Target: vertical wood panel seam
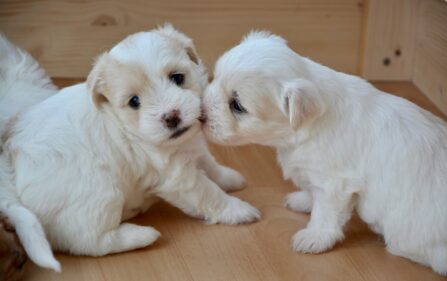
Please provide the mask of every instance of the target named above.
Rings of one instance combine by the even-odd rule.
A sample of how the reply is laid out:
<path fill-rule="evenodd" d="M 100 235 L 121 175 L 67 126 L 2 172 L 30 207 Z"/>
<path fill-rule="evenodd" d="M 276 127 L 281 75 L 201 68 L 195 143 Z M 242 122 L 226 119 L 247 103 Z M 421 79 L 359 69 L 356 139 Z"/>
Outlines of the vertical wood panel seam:
<path fill-rule="evenodd" d="M 363 5 L 362 17 L 361 24 L 361 29 L 359 38 L 360 44 L 359 42 L 359 47 L 358 70 L 357 68 L 358 75 L 364 77 L 365 73 L 364 69 L 366 50 L 365 52 L 367 36 L 368 25 L 369 13 L 370 9 L 369 5 L 371 0 L 364 0 Z"/>

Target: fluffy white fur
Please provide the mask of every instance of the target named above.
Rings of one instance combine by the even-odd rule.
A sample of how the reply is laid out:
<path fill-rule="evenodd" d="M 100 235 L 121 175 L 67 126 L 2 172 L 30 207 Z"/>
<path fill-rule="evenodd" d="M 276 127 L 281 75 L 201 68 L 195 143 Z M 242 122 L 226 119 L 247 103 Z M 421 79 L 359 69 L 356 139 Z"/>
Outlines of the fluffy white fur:
<path fill-rule="evenodd" d="M 247 203 L 228 195 L 223 190 L 239 189 L 244 181 L 243 177 L 232 169 L 218 165 L 208 149 L 200 130 L 200 97 L 207 80 L 205 69 L 195 53 L 191 39 L 168 25 L 160 29 L 131 35 L 99 58 L 85 83 L 65 88 L 53 96 L 29 108 L 15 120 L 6 140 L 1 161 L 9 168 L 10 185 L 22 204 L 30 210 L 40 219 L 53 249 L 75 254 L 96 256 L 130 250 L 151 245 L 161 234 L 151 226 L 141 226 L 123 222 L 148 209 L 158 198 L 162 198 L 192 216 L 214 223 L 234 224 L 252 222 L 260 217 L 258 210 Z M 175 109 L 182 120 L 177 128 L 168 128 L 162 119 Z M 13 92 L 1 93 L 21 100 L 29 97 L 35 92 L 23 92 L 18 88 Z M 183 73 L 185 78 L 181 85 L 175 84 L 171 77 L 172 73 Z M 130 107 L 129 100 L 138 95 L 141 105 L 136 109 Z"/>
<path fill-rule="evenodd" d="M 42 100 L 56 93 L 57 89 L 51 82 L 49 78 L 36 61 L 27 53 L 14 46 L 4 37 L 0 35 L 0 151 L 1 153 L 2 135 L 6 134 L 6 129 L 14 119 L 16 115 Z M 40 266 L 52 269 L 56 271 L 60 271 L 60 265 L 53 256 L 50 246 L 45 236 L 45 233 L 38 219 L 32 212 L 22 205 L 10 181 L 10 168 L 5 161 L 0 161 L 0 212 L 4 213 L 12 223 L 21 242 L 30 259 Z"/>
<path fill-rule="evenodd" d="M 344 238 L 343 228 L 355 209 L 372 230 L 384 236 L 387 248 L 392 253 L 431 267 L 440 274 L 447 275 L 447 126 L 445 122 L 407 100 L 382 92 L 360 78 L 335 71 L 300 56 L 287 47 L 285 39 L 263 32 L 254 32 L 246 37 L 241 44 L 228 51 L 217 62 L 213 81 L 205 91 L 204 106 L 208 119 L 205 128 L 206 135 L 215 142 L 230 145 L 257 143 L 274 146 L 285 178 L 292 181 L 302 189 L 287 196 L 284 202 L 288 207 L 299 212 L 311 212 L 311 218 L 306 228 L 297 232 L 293 239 L 293 246 L 296 251 L 307 253 L 318 253 L 328 250 Z"/>
<path fill-rule="evenodd" d="M 34 59 L 27 53 L 16 47 L 0 34 L 0 137 L 4 134 L 9 120 L 20 112 L 54 94 L 57 92 L 57 88 L 52 84 L 51 80 L 46 73 Z M 2 141 L 0 138 L 0 153 Z"/>

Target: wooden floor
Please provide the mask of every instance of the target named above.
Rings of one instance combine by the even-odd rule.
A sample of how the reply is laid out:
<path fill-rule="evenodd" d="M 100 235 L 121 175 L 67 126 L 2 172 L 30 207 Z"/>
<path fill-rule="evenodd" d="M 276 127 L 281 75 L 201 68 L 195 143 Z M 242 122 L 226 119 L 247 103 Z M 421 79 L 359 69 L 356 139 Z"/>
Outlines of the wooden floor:
<path fill-rule="evenodd" d="M 30 263 L 27 264 L 27 272 L 24 280 L 43 281 L 59 280 L 70 281 L 91 281 L 178 280 L 222 281 L 279 280 L 409 280 L 446 280 L 440 276 L 435 274 L 429 269 L 402 258 L 390 255 L 384 248 L 383 240 L 369 231 L 366 225 L 355 216 L 346 227 L 346 239 L 329 252 L 317 255 L 298 254 L 292 251 L 290 239 L 296 231 L 305 227 L 309 219 L 308 215 L 287 210 L 282 205 L 282 200 L 286 194 L 295 190 L 291 183 L 283 180 L 272 150 L 258 146 L 248 146 L 236 148 L 212 146 L 212 151 L 221 163 L 237 169 L 246 177 L 248 184 L 244 190 L 232 194 L 252 203 L 262 211 L 263 219 L 255 224 L 239 226 L 208 225 L 187 216 L 165 203 L 158 203 L 144 215 L 131 221 L 135 223 L 153 226 L 161 232 L 162 236 L 155 244 L 144 249 L 99 258 L 77 257 L 58 254 L 58 258 L 62 264 L 63 272 L 59 274 L 38 268 Z M 439 111 L 410 83 L 374 83 L 381 89 L 405 97 L 434 112 L 439 115 Z M 71 80 L 58 80 L 59 85 L 71 84 Z"/>

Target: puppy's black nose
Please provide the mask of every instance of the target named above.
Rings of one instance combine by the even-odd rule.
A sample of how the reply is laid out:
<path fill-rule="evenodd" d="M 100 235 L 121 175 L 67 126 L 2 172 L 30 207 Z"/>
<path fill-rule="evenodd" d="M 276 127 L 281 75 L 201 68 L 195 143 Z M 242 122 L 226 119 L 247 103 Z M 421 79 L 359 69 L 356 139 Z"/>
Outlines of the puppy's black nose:
<path fill-rule="evenodd" d="M 176 129 L 181 122 L 180 113 L 178 110 L 174 110 L 169 113 L 162 116 L 162 120 L 167 128 L 172 129 Z"/>

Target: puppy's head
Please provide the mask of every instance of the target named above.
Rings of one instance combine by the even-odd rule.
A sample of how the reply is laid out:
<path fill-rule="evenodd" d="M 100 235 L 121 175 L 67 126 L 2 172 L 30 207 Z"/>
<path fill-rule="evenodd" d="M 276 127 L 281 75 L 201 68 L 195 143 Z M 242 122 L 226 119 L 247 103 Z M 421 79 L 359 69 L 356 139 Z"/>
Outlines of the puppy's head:
<path fill-rule="evenodd" d="M 207 118 L 204 131 L 208 138 L 215 142 L 230 145 L 238 145 L 250 143 L 272 144 L 308 124 L 322 113 L 324 108 L 322 103 L 318 97 L 318 91 L 316 86 L 306 78 L 308 74 L 303 59 L 287 47 L 285 40 L 277 36 L 264 32 L 252 32 L 241 43 L 224 54 L 217 62 L 214 74 L 214 79 L 208 86 L 204 94 L 203 105 Z"/>
<path fill-rule="evenodd" d="M 205 69 L 196 53 L 191 39 L 176 30 L 170 24 L 158 29 L 147 32 L 142 32 L 131 35 L 118 44 L 109 52 L 105 53 L 99 57 L 87 80 L 87 84 L 94 104 L 97 109 L 110 113 L 112 119 L 130 134 L 156 145 L 167 144 L 178 144 L 200 130 L 199 118 L 201 114 L 200 103 L 200 96 L 207 82 L 207 75 Z"/>

